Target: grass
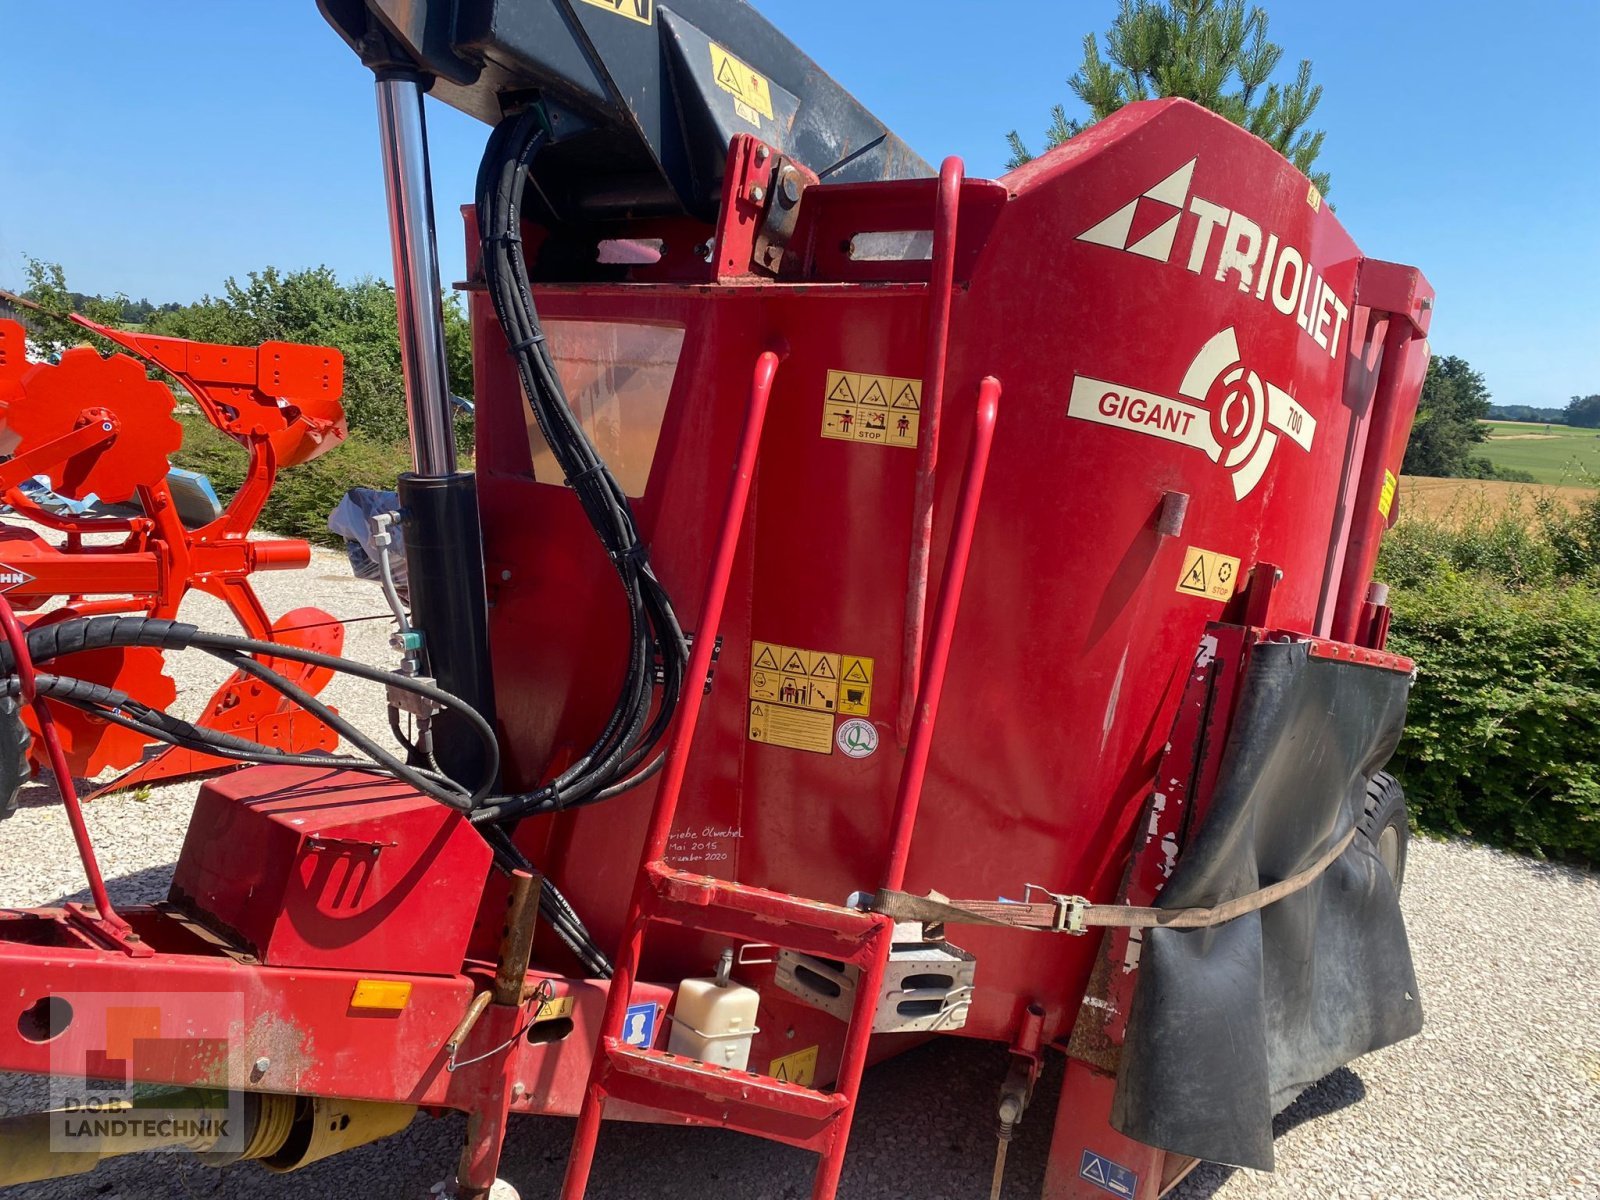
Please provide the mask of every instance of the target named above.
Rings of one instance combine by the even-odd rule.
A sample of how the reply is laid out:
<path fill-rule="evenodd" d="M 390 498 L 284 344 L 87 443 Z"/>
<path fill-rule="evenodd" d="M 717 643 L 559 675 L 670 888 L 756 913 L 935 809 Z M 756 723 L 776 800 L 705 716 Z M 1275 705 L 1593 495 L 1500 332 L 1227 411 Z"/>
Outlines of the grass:
<path fill-rule="evenodd" d="M 1600 487 L 1600 430 L 1534 423 L 1492 421 L 1484 423 L 1491 429 L 1489 439 L 1475 450 L 1497 466 L 1523 470 L 1532 474 L 1537 482 L 1546 484 Z"/>
<path fill-rule="evenodd" d="M 1456 527 L 1476 521 L 1483 515 L 1508 511 L 1529 514 L 1539 501 L 1547 501 L 1573 511 L 1597 496 L 1594 486 L 1568 486 L 1475 479 L 1408 476 L 1402 476 L 1397 503 L 1400 521 L 1429 520 Z"/>

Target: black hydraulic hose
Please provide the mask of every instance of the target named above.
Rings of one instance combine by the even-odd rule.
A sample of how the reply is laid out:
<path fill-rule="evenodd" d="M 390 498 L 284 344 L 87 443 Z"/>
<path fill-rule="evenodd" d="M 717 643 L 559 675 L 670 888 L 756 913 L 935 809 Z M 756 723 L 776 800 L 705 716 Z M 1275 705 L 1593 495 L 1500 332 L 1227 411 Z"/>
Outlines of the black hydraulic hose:
<path fill-rule="evenodd" d="M 298 695 L 307 695 L 289 681 L 254 660 L 263 657 L 273 657 L 325 667 L 371 681 L 401 687 L 460 714 L 481 738 L 487 751 L 485 778 L 469 793 L 475 805 L 491 790 L 499 769 L 499 749 L 496 735 L 483 716 L 451 694 L 417 679 L 326 654 L 297 647 L 277 645 L 239 636 L 197 632 L 189 641 L 189 645 L 224 657 L 228 655 L 249 656 L 266 674 L 245 667 L 242 660 L 234 664 L 254 674 L 273 687 L 299 702 Z M 310 712 L 329 711 L 312 697 L 307 696 Z M 335 714 L 330 724 L 341 729 L 348 724 Z M 366 737 L 358 732 L 351 740 L 359 746 Z"/>
<path fill-rule="evenodd" d="M 542 876 L 539 903 L 541 917 L 558 933 L 562 940 L 587 968 L 597 975 L 609 978 L 615 970 L 608 956 L 600 949 L 583 923 L 557 886 L 546 876 Z M 507 868 L 532 872 L 538 870 L 513 842 L 508 831 L 500 825 L 479 826 L 481 834 Z"/>
<path fill-rule="evenodd" d="M 95 717 L 163 743 L 244 762 L 322 767 L 339 766 L 390 773 L 383 767 L 366 759 L 321 752 L 299 753 L 278 750 L 238 736 L 200 726 L 149 707 L 116 690 L 88 681 L 42 673 L 37 675 L 39 691 L 50 698 L 73 706 Z M 440 788 L 453 794 L 459 785 L 433 772 L 418 772 L 436 786 L 422 789 L 425 794 L 441 798 Z M 0 687 L 7 696 L 20 691 L 20 681 L 11 675 Z"/>
<path fill-rule="evenodd" d="M 498 741 L 484 717 L 450 693 L 416 679 L 311 650 L 233 635 L 203 633 L 192 625 L 164 619 L 129 616 L 75 618 L 28 630 L 29 655 L 38 664 L 92 649 L 147 647 L 163 650 L 202 648 L 257 678 L 327 722 L 369 757 L 363 759 L 265 754 L 259 744 L 191 724 L 137 704 L 119 692 L 63 676 L 50 676 L 71 692 L 54 698 L 101 707 L 95 714 L 122 725 L 115 714 L 127 712 L 148 714 L 136 727 L 156 739 L 247 761 L 325 765 L 357 765 L 401 778 L 425 794 L 465 812 L 489 793 L 498 771 Z M 408 767 L 292 682 L 259 660 L 277 658 L 321 667 L 411 691 L 461 715 L 482 740 L 488 753 L 486 775 L 475 791 L 434 772 Z M 9 674 L 14 668 L 9 647 L 0 646 L 0 669 Z M 173 731 L 178 740 L 162 732 Z"/>
<path fill-rule="evenodd" d="M 651 571 L 626 495 L 586 437 L 568 402 L 537 318 L 520 240 L 520 207 L 529 168 L 546 139 L 539 110 L 531 109 L 502 121 L 492 133 L 479 171 L 477 195 L 485 278 L 501 327 L 515 358 L 534 419 L 618 573 L 629 607 L 629 652 L 627 669 L 611 714 L 591 746 L 556 777 L 533 792 L 502 799 L 479 810 L 475 821 L 510 820 L 527 813 L 558 810 L 616 795 L 648 777 L 649 771 L 635 773 L 662 737 L 681 698 L 687 650 L 683 632 L 664 589 Z M 660 657 L 663 685 L 653 720 L 651 676 L 655 658 Z"/>
<path fill-rule="evenodd" d="M 375 762 L 381 764 L 385 772 L 405 781 L 426 794 L 433 794 L 443 802 L 462 811 L 468 811 L 491 784 L 480 785 L 482 792 L 471 795 L 438 792 L 431 788 L 423 776 L 309 693 L 248 655 L 230 651 L 210 650 L 213 654 L 236 668 L 265 682 L 335 730 L 349 742 Z"/>

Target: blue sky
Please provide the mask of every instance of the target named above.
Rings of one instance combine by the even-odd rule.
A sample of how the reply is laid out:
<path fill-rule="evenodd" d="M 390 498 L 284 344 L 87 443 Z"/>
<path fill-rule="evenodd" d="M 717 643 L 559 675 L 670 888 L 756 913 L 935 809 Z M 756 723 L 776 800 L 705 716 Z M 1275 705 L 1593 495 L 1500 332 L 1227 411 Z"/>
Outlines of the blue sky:
<path fill-rule="evenodd" d="M 134 6 L 100 0 L 69 5 L 0 0 L 0 110 L 10 117 L 0 138 L 0 286 L 20 284 L 23 253 L 63 263 L 73 288 L 187 301 L 267 263 L 287 268 L 327 263 L 345 276 L 390 273 L 370 78 L 306 0 L 168 0 Z M 1316 119 L 1328 135 L 1320 165 L 1331 172 L 1338 213 L 1367 254 L 1421 265 L 1438 290 L 1435 352 L 1462 355 L 1483 372 L 1499 402 L 1562 405 L 1570 395 L 1600 390 L 1600 98 L 1583 64 L 1600 41 L 1600 6 L 1589 0 L 1540 0 L 1514 9 L 1488 0 L 1347 0 L 1339 4 L 1268 0 L 1272 33 L 1294 59 L 1310 57 L 1327 92 Z M 1106 28 L 1116 0 L 972 0 L 759 0 L 764 13 L 930 161 L 959 153 L 973 175 L 1003 171 L 1006 131 L 1016 126 L 1036 146 L 1051 104 L 1066 100 L 1083 33 Z M 468 199 L 486 128 L 435 104 L 430 115 L 436 197 L 448 278 L 460 277 L 462 255 L 455 207 Z"/>

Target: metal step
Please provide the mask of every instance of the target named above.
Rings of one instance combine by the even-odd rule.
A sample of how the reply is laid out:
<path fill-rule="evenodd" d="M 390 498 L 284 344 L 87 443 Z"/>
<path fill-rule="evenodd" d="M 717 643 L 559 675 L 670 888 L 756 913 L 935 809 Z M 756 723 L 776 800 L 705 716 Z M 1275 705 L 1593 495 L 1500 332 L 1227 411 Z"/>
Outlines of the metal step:
<path fill-rule="evenodd" d="M 602 1048 L 604 1060 L 599 1082 L 608 1100 L 625 1102 L 682 1117 L 694 1123 L 761 1131 L 760 1136 L 815 1150 L 824 1148 L 831 1139 L 833 1122 L 851 1106 L 848 1096 L 838 1092 L 822 1092 L 763 1075 L 716 1066 L 663 1051 L 638 1048 L 608 1037 Z"/>
<path fill-rule="evenodd" d="M 656 861 L 646 869 L 651 888 L 647 895 L 646 907 L 650 918 L 751 942 L 771 944 L 820 957 L 858 964 L 885 949 L 893 933 L 892 922 L 880 915 L 709 876 L 683 872 Z"/>

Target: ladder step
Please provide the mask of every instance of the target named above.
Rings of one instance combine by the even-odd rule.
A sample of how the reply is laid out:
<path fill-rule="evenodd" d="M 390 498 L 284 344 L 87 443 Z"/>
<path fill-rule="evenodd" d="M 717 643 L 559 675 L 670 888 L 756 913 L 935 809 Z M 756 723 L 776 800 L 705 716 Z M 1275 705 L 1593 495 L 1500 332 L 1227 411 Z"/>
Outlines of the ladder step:
<path fill-rule="evenodd" d="M 692 1123 L 716 1125 L 810 1149 L 819 1149 L 827 1144 L 834 1120 L 852 1106 L 848 1097 L 838 1092 L 822 1092 L 760 1074 L 720 1067 L 661 1051 L 630 1046 L 614 1038 L 605 1038 L 600 1085 L 608 1098 L 688 1118 Z"/>
<path fill-rule="evenodd" d="M 820 957 L 855 963 L 863 962 L 892 939 L 893 923 L 880 915 L 704 875 L 688 873 L 657 862 L 646 868 L 652 889 L 647 895 L 646 909 L 652 918 L 749 941 L 770 944 Z"/>

